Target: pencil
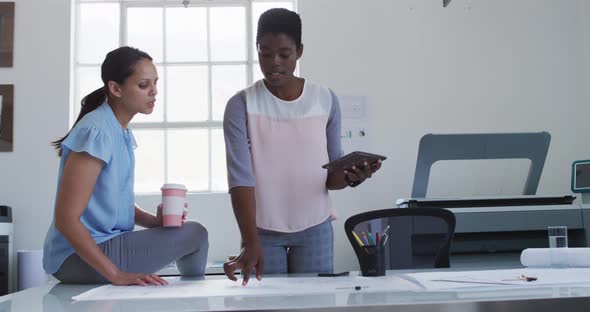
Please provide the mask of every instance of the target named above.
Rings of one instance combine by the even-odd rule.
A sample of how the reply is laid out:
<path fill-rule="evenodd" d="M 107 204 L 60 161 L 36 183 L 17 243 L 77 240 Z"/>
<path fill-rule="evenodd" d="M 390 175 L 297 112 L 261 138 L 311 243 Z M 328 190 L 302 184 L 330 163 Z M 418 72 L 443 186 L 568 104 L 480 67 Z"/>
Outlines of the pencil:
<path fill-rule="evenodd" d="M 364 245 L 360 238 L 358 236 L 353 230 L 352 233 L 354 237 L 360 246 L 363 247 Z"/>
<path fill-rule="evenodd" d="M 367 246 L 370 245 L 368 238 L 365 232 L 363 230 L 362 234 L 364 241 Z"/>
<path fill-rule="evenodd" d="M 368 233 L 368 239 L 371 245 L 375 245 L 375 242 L 374 242 L 370 231 L 366 232 Z"/>
<path fill-rule="evenodd" d="M 390 225 L 387 225 L 387 226 L 383 232 L 382 235 L 382 237 L 386 235 L 388 235 L 389 229 L 390 229 Z"/>
<path fill-rule="evenodd" d="M 384 246 L 385 246 L 386 241 L 387 243 L 388 237 L 390 235 L 387 234 L 383 235 L 383 236 L 381 240 L 381 245 Z"/>

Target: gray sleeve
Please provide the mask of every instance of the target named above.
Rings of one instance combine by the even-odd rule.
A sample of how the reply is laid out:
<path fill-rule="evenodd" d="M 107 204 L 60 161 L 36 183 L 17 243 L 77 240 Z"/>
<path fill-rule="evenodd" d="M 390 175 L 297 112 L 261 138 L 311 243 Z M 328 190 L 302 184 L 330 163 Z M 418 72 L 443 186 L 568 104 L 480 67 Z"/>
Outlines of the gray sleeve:
<path fill-rule="evenodd" d="M 330 161 L 334 160 L 342 156 L 341 137 L 341 113 L 339 101 L 337 97 L 331 89 L 330 91 L 332 98 L 332 102 L 330 114 L 328 121 L 326 130 L 327 140 L 328 155 Z"/>
<path fill-rule="evenodd" d="M 238 186 L 255 186 L 256 182 L 252 167 L 251 158 L 247 128 L 247 116 L 245 95 L 243 91 L 231 97 L 228 102 L 224 113 L 223 126 L 226 151 L 226 159 L 228 179 L 228 189 Z"/>

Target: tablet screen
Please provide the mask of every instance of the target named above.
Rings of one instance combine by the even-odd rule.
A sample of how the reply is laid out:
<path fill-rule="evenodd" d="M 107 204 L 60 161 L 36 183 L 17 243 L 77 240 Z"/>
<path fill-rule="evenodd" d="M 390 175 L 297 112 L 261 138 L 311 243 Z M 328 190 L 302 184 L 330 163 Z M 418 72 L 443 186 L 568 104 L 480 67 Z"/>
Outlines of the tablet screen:
<path fill-rule="evenodd" d="M 366 161 L 371 165 L 375 163 L 379 160 L 384 160 L 387 158 L 381 155 L 373 154 L 365 152 L 355 151 L 340 158 L 332 161 L 326 164 L 321 167 L 329 170 L 340 169 L 350 169 L 354 165 L 361 166 L 364 161 Z"/>

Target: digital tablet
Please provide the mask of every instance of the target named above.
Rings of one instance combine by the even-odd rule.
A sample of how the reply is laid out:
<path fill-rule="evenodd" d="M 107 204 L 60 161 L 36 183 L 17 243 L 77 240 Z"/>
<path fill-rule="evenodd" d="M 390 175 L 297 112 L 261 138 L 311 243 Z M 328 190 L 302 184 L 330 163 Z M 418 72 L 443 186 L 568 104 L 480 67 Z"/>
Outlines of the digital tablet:
<path fill-rule="evenodd" d="M 322 166 L 322 168 L 330 170 L 343 169 L 350 169 L 354 165 L 361 168 L 363 167 L 363 162 L 365 161 L 372 165 L 373 165 L 379 160 L 384 161 L 387 157 L 380 155 L 368 153 L 366 152 L 356 151 L 348 154 L 342 157 L 332 161 Z"/>

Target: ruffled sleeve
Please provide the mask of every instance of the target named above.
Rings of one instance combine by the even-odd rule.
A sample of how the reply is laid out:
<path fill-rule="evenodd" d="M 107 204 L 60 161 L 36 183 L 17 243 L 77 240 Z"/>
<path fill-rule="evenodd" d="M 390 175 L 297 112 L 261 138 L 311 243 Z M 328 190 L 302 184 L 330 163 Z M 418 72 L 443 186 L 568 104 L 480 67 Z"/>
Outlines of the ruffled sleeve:
<path fill-rule="evenodd" d="M 85 152 L 96 158 L 101 160 L 108 164 L 112 156 L 111 140 L 109 136 L 101 129 L 94 127 L 81 127 L 83 128 L 74 127 L 66 139 L 62 143 L 62 148 L 65 147 L 74 152 Z"/>

